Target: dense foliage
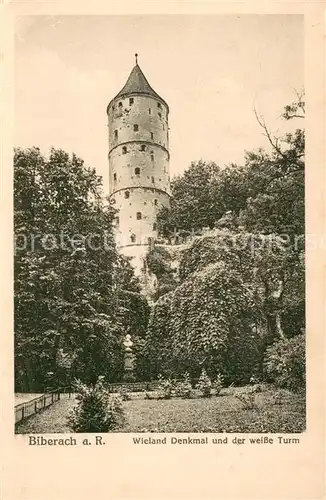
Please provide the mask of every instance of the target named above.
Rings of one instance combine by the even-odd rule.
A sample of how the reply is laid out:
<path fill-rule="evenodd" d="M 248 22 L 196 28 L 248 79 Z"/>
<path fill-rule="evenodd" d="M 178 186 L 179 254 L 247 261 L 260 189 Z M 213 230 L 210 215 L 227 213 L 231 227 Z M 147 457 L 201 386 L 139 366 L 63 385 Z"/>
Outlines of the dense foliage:
<path fill-rule="evenodd" d="M 155 379 L 161 374 L 164 381 L 188 376 L 179 390 L 187 397 L 190 382 L 205 374 L 221 390 L 222 384 L 246 384 L 253 378 L 266 377 L 279 385 L 296 390 L 304 384 L 304 353 L 302 349 L 305 321 L 304 229 L 304 131 L 299 128 L 281 138 L 272 137 L 262 118 L 256 116 L 271 145 L 271 151 L 258 150 L 246 153 L 243 165 L 230 165 L 222 169 L 213 162 L 193 162 L 184 173 L 173 180 L 171 209 L 163 208 L 158 216 L 161 242 L 153 246 L 146 257 L 146 268 L 157 277 L 158 286 L 151 297 L 151 309 L 129 262 L 117 252 L 113 233 L 114 209 L 104 201 L 100 178 L 76 156 L 69 157 L 64 151 L 52 149 L 47 159 L 35 148 L 15 151 L 14 163 L 15 249 L 15 365 L 16 389 L 26 391 L 44 390 L 46 386 L 69 385 L 73 377 L 93 385 L 101 374 L 110 382 L 120 381 L 123 374 L 123 338 L 128 333 L 132 335 L 136 360 L 135 377 L 139 380 Z M 284 120 L 301 119 L 304 115 L 304 98 L 298 95 L 298 100 L 284 108 Z M 176 252 L 175 247 L 161 244 L 191 235 L 191 240 Z M 163 391 L 167 396 L 172 389 L 167 385 Z"/>
<path fill-rule="evenodd" d="M 170 209 L 164 208 L 159 215 L 161 236 L 171 241 L 177 235 L 193 235 L 192 241 L 184 246 L 178 264 L 178 277 L 172 274 L 171 254 L 158 246 L 151 250 L 148 261 L 149 267 L 158 277 L 157 300 L 151 313 L 144 350 L 154 376 L 161 372 L 168 376 L 178 376 L 185 371 L 198 378 L 203 368 L 211 378 L 220 373 L 227 383 L 244 384 L 254 376 L 259 378 L 264 375 L 264 358 L 266 349 L 279 341 L 284 342 L 304 331 L 305 321 L 304 226 L 304 130 L 297 129 L 281 138 L 272 137 L 262 119 L 257 117 L 271 144 L 271 152 L 262 151 L 247 152 L 243 166 L 231 165 L 223 169 L 211 162 L 192 163 L 188 170 L 172 182 L 172 201 Z M 304 102 L 301 95 L 298 100 L 285 108 L 283 118 L 287 120 L 304 117 Z M 203 235 L 195 237 L 199 230 L 206 228 Z"/>
<path fill-rule="evenodd" d="M 289 339 L 281 339 L 267 349 L 265 361 L 265 369 L 267 377 L 279 387 L 295 391 L 299 390 L 305 387 L 305 338 L 302 334 Z"/>
<path fill-rule="evenodd" d="M 86 382 L 94 382 L 99 375 L 105 375 L 110 381 L 119 380 L 123 372 L 123 352 L 122 339 L 125 334 L 132 331 L 137 336 L 143 335 L 147 323 L 148 307 L 144 297 L 140 295 L 130 264 L 117 254 L 112 229 L 114 210 L 102 199 L 101 182 L 94 169 L 85 166 L 82 160 L 74 155 L 70 158 L 64 151 L 52 149 L 47 159 L 37 148 L 15 151 L 14 168 L 15 282 L 15 371 L 16 391 L 42 391 L 45 387 L 69 384 L 74 377 Z"/>

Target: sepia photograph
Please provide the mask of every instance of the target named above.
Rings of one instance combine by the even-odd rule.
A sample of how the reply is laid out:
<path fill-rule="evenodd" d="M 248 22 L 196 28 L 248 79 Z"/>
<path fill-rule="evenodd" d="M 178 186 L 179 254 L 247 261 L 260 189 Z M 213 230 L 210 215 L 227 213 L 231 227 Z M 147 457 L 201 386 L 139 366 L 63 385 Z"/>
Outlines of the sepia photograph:
<path fill-rule="evenodd" d="M 150 444 L 167 439 L 155 433 L 198 433 L 198 441 L 203 433 L 270 433 L 299 435 L 306 430 L 305 157 L 304 15 L 241 14 L 237 15 L 47 15 L 23 16 L 15 18 L 14 67 L 14 341 L 15 405 L 13 412 L 16 434 L 92 433 L 137 433 Z"/>

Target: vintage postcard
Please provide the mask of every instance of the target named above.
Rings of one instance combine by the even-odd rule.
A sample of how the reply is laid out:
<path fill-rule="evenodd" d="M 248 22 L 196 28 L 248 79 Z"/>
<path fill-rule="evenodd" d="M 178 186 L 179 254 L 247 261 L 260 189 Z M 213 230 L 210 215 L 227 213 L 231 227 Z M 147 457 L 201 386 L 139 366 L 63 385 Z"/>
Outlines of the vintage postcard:
<path fill-rule="evenodd" d="M 262 6 L 246 3 L 94 4 L 10 2 L 2 7 L 3 74 L 2 101 L 4 132 L 2 166 L 4 247 L 2 256 L 4 283 L 2 294 L 3 339 L 2 415 L 3 475 L 1 479 L 4 500 L 57 500 L 86 498 L 248 498 L 307 499 L 324 497 L 324 319 L 323 258 L 325 246 L 324 221 L 324 3 L 268 2 Z"/>

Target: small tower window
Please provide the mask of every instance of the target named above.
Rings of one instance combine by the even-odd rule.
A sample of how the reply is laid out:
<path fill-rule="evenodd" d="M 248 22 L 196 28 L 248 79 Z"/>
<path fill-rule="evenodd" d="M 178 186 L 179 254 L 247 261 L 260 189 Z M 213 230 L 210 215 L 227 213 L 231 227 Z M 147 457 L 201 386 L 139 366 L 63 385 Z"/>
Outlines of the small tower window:
<path fill-rule="evenodd" d="M 151 114 L 151 108 L 149 108 L 148 112 L 149 110 L 149 114 Z"/>
<path fill-rule="evenodd" d="M 161 109 L 161 103 L 158 102 L 157 105 L 158 108 Z"/>
<path fill-rule="evenodd" d="M 136 242 L 136 238 L 135 234 L 131 234 L 130 239 L 132 243 L 135 243 Z"/>
<path fill-rule="evenodd" d="M 133 130 L 136 131 L 140 130 L 139 129 L 139 128 L 138 124 L 134 124 L 133 126 Z"/>
<path fill-rule="evenodd" d="M 154 139 L 154 135 L 152 131 L 151 133 L 151 139 L 153 140 Z"/>
<path fill-rule="evenodd" d="M 121 101 L 118 103 L 119 108 L 120 107 L 122 107 L 122 105 L 123 105 Z"/>
<path fill-rule="evenodd" d="M 118 130 L 115 130 L 114 132 L 114 136 L 117 140 L 118 136 Z"/>
<path fill-rule="evenodd" d="M 157 224 L 155 221 L 153 224 L 153 230 L 156 231 L 157 229 Z"/>
<path fill-rule="evenodd" d="M 128 147 L 124 146 L 122 148 L 122 154 L 127 154 L 127 148 Z"/>
<path fill-rule="evenodd" d="M 151 160 L 154 161 L 154 155 L 152 152 L 151 156 Z"/>
<path fill-rule="evenodd" d="M 130 196 L 130 192 L 129 191 L 125 191 L 125 193 L 124 194 L 126 199 L 128 199 Z"/>
<path fill-rule="evenodd" d="M 146 151 L 146 146 L 145 145 L 141 145 L 140 151 L 144 151 L 142 152 Z"/>
<path fill-rule="evenodd" d="M 160 119 L 161 117 L 162 116 L 160 112 L 159 111 L 158 115 Z"/>
<path fill-rule="evenodd" d="M 142 215 L 141 212 L 137 212 L 136 215 L 137 220 L 141 220 L 142 219 Z"/>
<path fill-rule="evenodd" d="M 135 169 L 135 175 L 140 175 L 140 169 L 141 168 L 137 167 Z"/>
<path fill-rule="evenodd" d="M 132 105 L 134 102 L 134 98 L 129 98 L 129 105 Z"/>
<path fill-rule="evenodd" d="M 156 205 L 158 205 L 158 200 L 156 199 L 154 199 L 154 205 L 158 206 Z"/>
<path fill-rule="evenodd" d="M 115 172 L 113 176 L 114 181 L 118 180 L 117 179 L 117 175 Z"/>
<path fill-rule="evenodd" d="M 153 176 L 151 178 L 152 183 L 154 183 L 155 180 Z"/>

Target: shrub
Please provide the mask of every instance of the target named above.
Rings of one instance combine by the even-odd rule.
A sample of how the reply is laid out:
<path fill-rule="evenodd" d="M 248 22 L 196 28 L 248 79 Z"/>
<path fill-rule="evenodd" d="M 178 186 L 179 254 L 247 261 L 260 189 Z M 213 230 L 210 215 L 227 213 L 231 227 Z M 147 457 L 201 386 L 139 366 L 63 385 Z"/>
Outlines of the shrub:
<path fill-rule="evenodd" d="M 204 369 L 203 369 L 201 373 L 200 377 L 196 386 L 197 389 L 201 391 L 203 397 L 210 397 L 211 395 L 212 384 L 211 380 Z"/>
<path fill-rule="evenodd" d="M 222 374 L 220 373 L 218 373 L 215 380 L 214 379 L 213 386 L 214 391 L 215 389 L 215 394 L 218 395 L 219 395 L 223 387 L 224 382 L 224 378 Z"/>
<path fill-rule="evenodd" d="M 166 399 L 171 399 L 172 396 L 176 385 L 174 380 L 170 379 L 171 378 L 166 379 L 161 375 L 158 376 L 159 385 L 158 390 L 161 395 L 161 398 Z"/>
<path fill-rule="evenodd" d="M 304 389 L 305 385 L 305 335 L 298 335 L 289 339 L 281 339 L 272 346 L 267 349 L 264 364 L 265 374 L 269 380 L 274 382 L 276 386 L 288 389 L 294 392 Z"/>
<path fill-rule="evenodd" d="M 77 380 L 74 385 L 74 389 L 78 403 L 71 411 L 67 419 L 70 429 L 74 432 L 86 433 L 87 432 L 106 432 L 114 429 L 123 423 L 124 419 L 124 413 L 122 403 L 122 398 L 118 395 L 110 395 L 103 385 L 102 378 L 99 378 L 95 385 L 90 387 Z"/>
<path fill-rule="evenodd" d="M 176 384 L 175 391 L 175 395 L 182 398 L 187 399 L 191 398 L 192 388 L 190 378 L 190 376 L 188 372 L 187 372 L 183 375 L 183 379 Z"/>

